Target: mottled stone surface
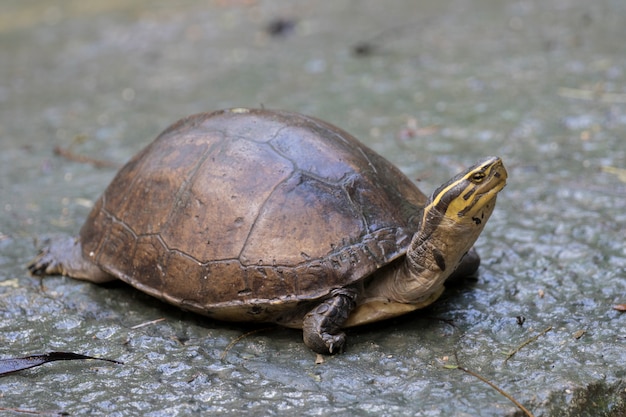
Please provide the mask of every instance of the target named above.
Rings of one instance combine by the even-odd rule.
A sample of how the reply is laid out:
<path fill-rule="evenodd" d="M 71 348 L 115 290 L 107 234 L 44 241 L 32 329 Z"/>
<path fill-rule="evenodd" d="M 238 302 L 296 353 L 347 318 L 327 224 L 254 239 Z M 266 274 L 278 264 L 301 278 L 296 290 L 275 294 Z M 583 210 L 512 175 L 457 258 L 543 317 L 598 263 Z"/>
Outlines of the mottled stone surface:
<path fill-rule="evenodd" d="M 97 362 L 58 362 L 0 379 L 0 407 L 112 416 L 245 415 L 522 416 L 521 411 L 501 394 L 469 374 L 444 367 L 458 362 L 506 391 L 537 416 L 624 416 L 626 366 L 624 316 L 611 307 L 626 302 L 626 253 L 624 243 L 626 188 L 626 27 L 623 22 L 626 5 L 623 1 L 443 1 L 353 2 L 155 1 L 69 1 L 57 2 L 3 2 L 0 8 L 0 283 L 0 356 L 11 357 L 59 349 L 121 360 L 124 366 Z M 486 155 L 500 154 L 509 169 L 509 183 L 477 245 L 484 261 L 477 282 L 448 290 L 432 308 L 397 320 L 350 331 L 347 351 L 318 365 L 297 331 L 273 328 L 237 338 L 260 327 L 218 323 L 165 305 L 123 284 L 99 286 L 58 277 L 41 280 L 27 276 L 25 265 L 36 252 L 34 238 L 54 234 L 75 234 L 117 168 L 102 168 L 53 155 L 54 147 L 121 165 L 172 122 L 188 114 L 237 106 L 279 108 L 313 115 L 343 128 L 394 162 L 427 193 L 458 171 Z M 507 361 L 507 354 L 539 334 Z M 135 326 L 161 318 L 166 319 L 140 328 Z"/>

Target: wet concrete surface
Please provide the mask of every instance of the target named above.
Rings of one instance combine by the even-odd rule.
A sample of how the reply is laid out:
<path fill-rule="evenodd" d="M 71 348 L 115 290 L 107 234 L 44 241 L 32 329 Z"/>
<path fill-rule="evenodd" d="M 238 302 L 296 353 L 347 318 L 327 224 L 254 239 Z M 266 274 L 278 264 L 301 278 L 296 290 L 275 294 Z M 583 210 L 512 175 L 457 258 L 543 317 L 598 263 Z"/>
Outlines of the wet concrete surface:
<path fill-rule="evenodd" d="M 4 1 L 0 7 L 0 356 L 11 357 L 47 351 L 71 351 L 121 360 L 124 365 L 95 362 L 55 363 L 0 379 L 0 407 L 74 415 L 145 416 L 226 415 L 321 415 L 524 416 L 509 399 L 472 375 L 446 365 L 459 364 L 497 385 L 537 416 L 620 416 L 626 414 L 625 317 L 612 306 L 626 302 L 626 252 L 624 245 L 626 186 L 626 24 L 626 4 L 620 1 L 401 1 L 267 2 L 245 1 L 179 2 L 67 1 L 61 2 Z M 501 155 L 508 167 L 510 181 L 477 245 L 484 260 L 477 282 L 448 290 L 433 307 L 404 318 L 350 331 L 347 351 L 317 364 L 297 331 L 271 327 L 239 338 L 259 327 L 214 322 L 160 303 L 123 284 L 98 286 L 61 277 L 42 280 L 28 276 L 24 266 L 36 252 L 35 239 L 58 234 L 76 234 L 93 203 L 122 164 L 172 122 L 185 115 L 232 106 L 282 108 L 316 116 L 343 127 L 395 163 L 428 193 L 455 173 L 487 154 Z M 54 146 L 115 165 L 101 168 L 53 154 Z"/>

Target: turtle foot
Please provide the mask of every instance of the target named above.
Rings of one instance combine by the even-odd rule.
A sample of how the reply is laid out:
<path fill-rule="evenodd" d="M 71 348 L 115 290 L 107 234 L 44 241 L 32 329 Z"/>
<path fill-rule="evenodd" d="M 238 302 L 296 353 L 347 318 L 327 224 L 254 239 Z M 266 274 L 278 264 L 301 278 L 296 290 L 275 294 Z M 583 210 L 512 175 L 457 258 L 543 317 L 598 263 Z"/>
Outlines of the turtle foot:
<path fill-rule="evenodd" d="M 343 352 L 346 340 L 346 334 L 342 332 L 336 334 L 324 333 L 318 334 L 304 333 L 304 341 L 307 346 L 317 353 L 324 354 L 330 354 L 341 353 Z"/>
<path fill-rule="evenodd" d="M 39 253 L 27 266 L 27 268 L 31 275 L 36 276 L 42 276 L 60 274 L 62 273 L 62 268 L 61 266 L 48 247 L 42 249 Z"/>
<path fill-rule="evenodd" d="M 333 290 L 331 297 L 325 300 L 308 313 L 304 318 L 303 323 L 303 337 L 305 344 L 317 353 L 328 354 L 332 354 L 342 352 L 345 345 L 346 335 L 340 329 L 346 321 L 351 311 L 355 308 L 357 295 L 355 290 L 346 288 Z"/>
<path fill-rule="evenodd" d="M 64 264 L 69 262 L 72 256 L 76 256 L 76 252 L 75 247 L 80 248 L 77 238 L 66 236 L 57 236 L 53 238 L 47 238 L 41 242 L 42 246 L 38 254 L 27 266 L 31 275 L 35 276 L 58 275 L 66 275 L 67 272 Z M 39 241 L 35 244 L 39 247 Z"/>
<path fill-rule="evenodd" d="M 27 266 L 30 273 L 35 276 L 58 275 L 63 275 L 78 279 L 99 283 L 110 281 L 116 278 L 101 270 L 98 266 L 83 258 L 80 239 L 72 237 L 64 237 L 49 242 Z"/>

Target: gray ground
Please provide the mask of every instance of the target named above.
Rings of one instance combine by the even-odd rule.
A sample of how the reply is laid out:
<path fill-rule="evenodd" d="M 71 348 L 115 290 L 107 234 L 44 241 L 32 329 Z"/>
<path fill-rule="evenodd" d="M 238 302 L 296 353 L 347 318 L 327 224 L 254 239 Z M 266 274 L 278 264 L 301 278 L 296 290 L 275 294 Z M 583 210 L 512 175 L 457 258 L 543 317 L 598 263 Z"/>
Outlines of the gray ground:
<path fill-rule="evenodd" d="M 458 363 L 500 387 L 538 416 L 625 416 L 626 385 L 624 316 L 611 306 L 626 302 L 626 251 L 624 247 L 626 160 L 626 3 L 620 0 L 570 1 L 493 0 L 296 2 L 292 1 L 103 1 L 24 2 L 15 0 L 0 5 L 0 358 L 61 349 L 117 359 L 126 364 L 59 362 L 0 379 L 0 407 L 76 415 L 143 416 L 230 415 L 522 416 L 522 412 L 508 399 L 472 375 L 444 366 Z M 98 286 L 57 276 L 42 281 L 27 274 L 24 266 L 36 251 L 33 239 L 47 235 L 77 232 L 90 207 L 116 171 L 116 167 L 99 168 L 52 154 L 55 146 L 120 165 L 178 117 L 223 107 L 260 105 L 312 114 L 347 129 L 400 167 L 428 193 L 459 170 L 487 154 L 502 155 L 509 169 L 509 182 L 478 245 L 484 260 L 477 283 L 449 290 L 431 309 L 400 319 L 350 332 L 347 351 L 318 364 L 295 330 L 269 329 L 236 339 L 256 327 L 216 323 L 159 303 L 125 285 Z M 270 36 L 266 28 L 278 19 L 296 24 L 281 35 Z M 538 334 L 536 339 L 505 361 L 508 353 Z M 140 328 L 133 326 L 161 318 L 166 320 Z"/>

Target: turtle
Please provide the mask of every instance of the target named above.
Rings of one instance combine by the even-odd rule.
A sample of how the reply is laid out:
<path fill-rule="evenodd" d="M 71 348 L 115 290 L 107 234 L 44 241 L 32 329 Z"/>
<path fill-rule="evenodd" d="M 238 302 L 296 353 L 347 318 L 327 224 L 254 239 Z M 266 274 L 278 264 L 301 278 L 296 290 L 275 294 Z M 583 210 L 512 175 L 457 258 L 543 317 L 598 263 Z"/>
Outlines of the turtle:
<path fill-rule="evenodd" d="M 304 343 L 315 352 L 329 354 L 343 351 L 346 339 L 345 328 L 392 318 L 430 305 L 443 293 L 445 281 L 475 274 L 481 261 L 473 246 L 493 211 L 497 195 L 506 185 L 507 172 L 500 157 L 487 157 L 447 181 L 427 197 L 397 167 L 343 130 L 319 119 L 293 112 L 262 109 L 236 108 L 189 116 L 171 125 L 122 167 L 93 207 L 78 235 L 51 241 L 27 267 L 36 276 L 60 274 L 97 283 L 119 279 L 152 296 L 179 307 L 220 321 L 269 322 L 302 330 Z"/>

